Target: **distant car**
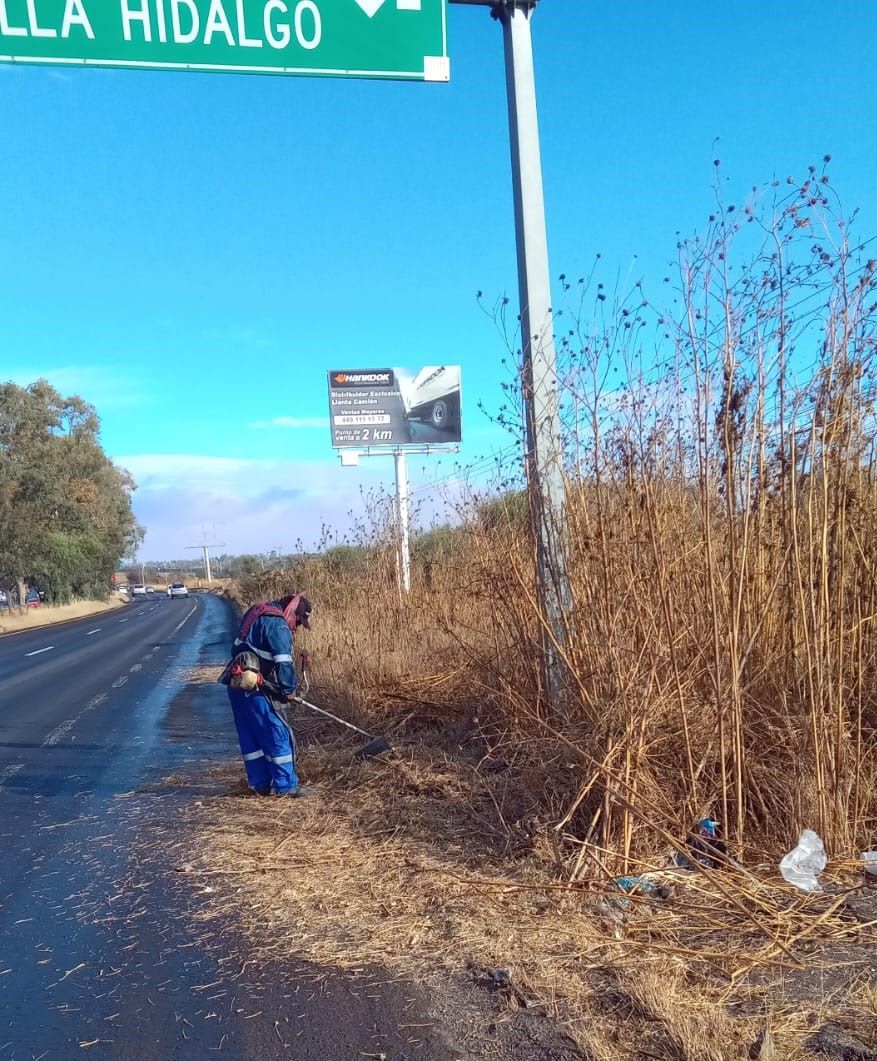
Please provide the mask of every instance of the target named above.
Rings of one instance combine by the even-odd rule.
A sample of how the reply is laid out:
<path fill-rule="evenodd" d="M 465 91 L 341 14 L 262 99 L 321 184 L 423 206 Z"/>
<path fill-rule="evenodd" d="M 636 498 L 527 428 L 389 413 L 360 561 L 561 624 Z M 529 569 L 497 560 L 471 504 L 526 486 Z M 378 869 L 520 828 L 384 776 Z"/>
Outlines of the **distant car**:
<path fill-rule="evenodd" d="M 189 594 L 186 585 L 182 582 L 173 582 L 169 588 L 168 595 L 172 598 L 181 598 L 188 597 Z"/>
<path fill-rule="evenodd" d="M 26 607 L 31 608 L 40 607 L 41 600 L 45 595 L 33 587 L 27 592 L 26 599 Z"/>
<path fill-rule="evenodd" d="M 6 592 L 0 589 L 0 605 L 8 605 L 8 598 Z"/>
<path fill-rule="evenodd" d="M 131 590 L 132 597 L 145 597 L 147 593 L 146 585 L 134 585 Z"/>
<path fill-rule="evenodd" d="M 155 590 L 153 586 L 146 586 L 146 593 L 149 594 L 154 594 Z"/>

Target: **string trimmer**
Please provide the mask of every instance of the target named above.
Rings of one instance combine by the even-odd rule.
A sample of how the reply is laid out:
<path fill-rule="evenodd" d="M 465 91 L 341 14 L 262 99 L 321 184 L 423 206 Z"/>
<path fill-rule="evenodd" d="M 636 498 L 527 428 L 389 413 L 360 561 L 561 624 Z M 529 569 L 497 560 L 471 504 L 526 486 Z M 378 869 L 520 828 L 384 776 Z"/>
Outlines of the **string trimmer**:
<path fill-rule="evenodd" d="M 373 735 L 347 721 L 308 701 L 305 697 L 309 693 L 310 685 L 309 673 L 310 657 L 308 653 L 301 652 L 301 680 L 299 688 L 305 694 L 297 693 L 291 698 L 291 702 L 299 704 L 318 714 L 331 720 L 367 738 L 369 742 L 363 746 L 354 754 L 357 761 L 373 757 L 390 750 L 391 746 L 389 741 L 386 737 Z"/>

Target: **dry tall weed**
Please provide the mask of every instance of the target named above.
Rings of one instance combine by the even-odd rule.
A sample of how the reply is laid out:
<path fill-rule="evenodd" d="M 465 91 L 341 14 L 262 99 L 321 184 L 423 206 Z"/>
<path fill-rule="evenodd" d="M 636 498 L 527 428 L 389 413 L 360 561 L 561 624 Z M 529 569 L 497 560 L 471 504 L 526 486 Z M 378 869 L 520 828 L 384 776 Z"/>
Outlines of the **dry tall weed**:
<path fill-rule="evenodd" d="M 586 277 L 571 287 L 562 347 L 571 579 L 574 599 L 564 655 L 569 686 L 559 712 L 545 707 L 540 686 L 541 619 L 525 508 L 513 494 L 491 502 L 474 500 L 455 529 L 426 537 L 415 551 L 414 588 L 408 600 L 399 595 L 392 538 L 303 560 L 282 579 L 272 572 L 244 590 L 253 597 L 297 580 L 316 600 L 318 677 L 335 696 L 375 709 L 418 707 L 436 720 L 466 716 L 545 793 L 547 812 L 562 815 L 565 799 L 578 807 L 564 828 L 577 838 L 618 853 L 622 867 L 664 842 L 655 825 L 683 838 L 692 821 L 708 815 L 718 819 L 736 854 L 786 848 L 804 825 L 817 829 L 835 855 L 870 845 L 877 827 L 877 700 L 873 686 L 877 667 L 877 499 L 874 408 L 875 266 L 831 207 L 826 174 L 813 170 L 802 184 L 769 189 L 737 211 L 719 201 L 704 235 L 680 246 L 675 313 L 655 311 L 641 289 L 609 310 L 603 286 Z M 736 241 L 750 256 L 743 268 L 731 264 Z M 555 765 L 558 757 L 568 764 L 561 783 Z"/>
<path fill-rule="evenodd" d="M 776 863 L 806 825 L 823 835 L 834 872 L 850 874 L 857 850 L 877 846 L 877 499 L 874 399 L 877 267 L 835 209 L 827 174 L 812 167 L 806 179 L 760 190 L 736 210 L 719 197 L 704 234 L 681 245 L 671 307 L 657 310 L 639 286 L 628 299 L 609 292 L 592 276 L 564 285 L 568 302 L 561 341 L 570 578 L 574 603 L 565 628 L 565 694 L 549 705 L 541 687 L 543 631 L 526 503 L 520 492 L 472 493 L 456 525 L 423 535 L 415 544 L 412 592 L 400 594 L 393 537 L 381 509 L 359 543 L 336 545 L 240 586 L 245 602 L 303 588 L 315 602 L 314 630 L 301 642 L 313 651 L 316 695 L 379 730 L 408 718 L 408 733 L 466 763 L 470 781 L 412 780 L 398 761 L 379 798 L 393 802 L 407 784 L 436 814 L 470 800 L 466 829 L 512 863 L 523 847 L 542 868 L 547 920 L 558 933 L 534 942 L 531 972 L 543 991 L 554 981 L 587 1012 L 597 967 L 615 976 L 619 1011 L 638 1013 L 637 1034 L 653 1019 L 657 1036 L 650 1056 L 716 1058 L 739 1056 L 754 1022 L 729 1022 L 728 1000 L 759 969 L 801 970 L 809 946 L 846 948 L 873 939 L 837 900 L 796 898 L 777 876 Z M 658 869 L 685 852 L 693 822 L 716 817 L 729 847 L 721 867 L 698 875 L 666 909 L 634 905 L 619 924 L 611 902 L 602 929 L 583 918 L 571 940 L 564 911 L 584 891 L 608 894 L 618 873 Z M 633 1057 L 620 1021 L 596 1005 L 580 1032 L 594 1058 Z M 419 865 L 438 882 L 445 853 L 412 853 L 410 832 L 377 839 L 374 857 L 387 866 Z M 788 1008 L 760 1046 L 761 1056 L 792 1056 L 806 1029 Z M 489 942 L 500 921 L 472 915 L 462 948 L 501 961 L 503 951 Z M 411 883 L 388 889 L 415 904 L 428 901 Z M 502 936 L 527 971 L 527 947 Z M 399 940 L 391 935 L 385 952 L 364 954 L 389 962 Z M 371 836 L 390 802 L 361 826 Z M 341 834 L 329 845 L 344 853 L 349 841 Z M 451 907 L 464 897 L 443 883 Z M 466 864 L 466 839 L 455 857 Z"/>

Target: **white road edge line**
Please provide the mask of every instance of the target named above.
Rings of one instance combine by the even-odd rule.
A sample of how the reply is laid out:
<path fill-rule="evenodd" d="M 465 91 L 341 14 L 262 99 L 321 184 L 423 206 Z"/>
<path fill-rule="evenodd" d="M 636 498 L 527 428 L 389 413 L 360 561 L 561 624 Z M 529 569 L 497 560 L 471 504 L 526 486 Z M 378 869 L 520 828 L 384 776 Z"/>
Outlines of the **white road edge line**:
<path fill-rule="evenodd" d="M 93 697 L 74 718 L 61 723 L 49 733 L 42 743 L 41 747 L 48 747 L 56 745 L 64 735 L 70 731 L 75 723 L 86 713 L 96 708 L 107 699 L 107 694 L 103 693 Z M 2 782 L 2 774 L 0 774 L 0 782 Z M 20 765 L 17 769 L 21 769 Z"/>
<path fill-rule="evenodd" d="M 191 616 L 197 608 L 197 604 L 194 604 L 187 615 L 175 626 L 171 633 L 171 636 L 177 632 Z"/>
<path fill-rule="evenodd" d="M 55 745 L 70 731 L 77 720 L 75 717 L 74 719 L 65 720 L 49 733 L 42 743 L 42 747 L 49 747 Z"/>
<path fill-rule="evenodd" d="M 30 657 L 38 655 L 54 649 L 54 646 L 47 646 L 47 647 L 27 653 L 26 652 L 25 657 Z"/>

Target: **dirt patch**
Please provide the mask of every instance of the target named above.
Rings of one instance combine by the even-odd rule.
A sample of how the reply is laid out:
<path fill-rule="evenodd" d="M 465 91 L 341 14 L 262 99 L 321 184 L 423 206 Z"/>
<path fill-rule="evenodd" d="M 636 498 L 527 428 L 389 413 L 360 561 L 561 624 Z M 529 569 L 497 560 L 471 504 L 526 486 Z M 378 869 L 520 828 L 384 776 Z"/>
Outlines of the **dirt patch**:
<path fill-rule="evenodd" d="M 64 605 L 48 605 L 44 604 L 37 608 L 5 610 L 0 611 L 0 634 L 16 632 L 44 627 L 124 607 L 127 602 L 120 599 L 105 602 L 97 601 L 85 601 Z"/>

